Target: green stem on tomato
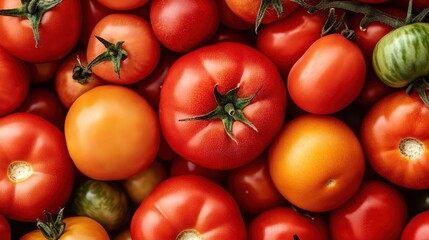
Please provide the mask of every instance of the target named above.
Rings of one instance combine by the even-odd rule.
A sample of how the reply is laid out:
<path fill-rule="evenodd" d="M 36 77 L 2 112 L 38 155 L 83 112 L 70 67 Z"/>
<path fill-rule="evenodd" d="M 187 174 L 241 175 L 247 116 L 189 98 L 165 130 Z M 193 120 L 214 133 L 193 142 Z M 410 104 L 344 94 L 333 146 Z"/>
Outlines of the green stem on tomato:
<path fill-rule="evenodd" d="M 47 218 L 47 220 L 43 220 L 37 219 L 37 225 L 38 229 L 42 232 L 43 236 L 48 240 L 58 240 L 63 233 L 66 227 L 64 221 L 63 223 L 63 218 L 64 208 L 61 208 L 55 220 L 53 217 L 49 212 L 45 211 L 44 213 Z"/>
<path fill-rule="evenodd" d="M 283 6 L 281 0 L 262 0 L 260 6 L 258 10 L 257 16 L 255 24 L 255 32 L 257 35 L 258 29 L 267 10 L 270 5 L 272 5 L 276 12 L 278 17 L 280 18 L 283 15 L 284 11 Z"/>
<path fill-rule="evenodd" d="M 40 41 L 39 27 L 42 18 L 45 13 L 53 8 L 62 2 L 64 0 L 39 1 L 41 0 L 21 0 L 22 4 L 20 7 L 13 9 L 8 9 L 0 10 L 0 15 L 5 16 L 24 18 L 29 20 L 32 28 L 35 41 L 35 47 L 38 48 Z"/>
<path fill-rule="evenodd" d="M 411 94 L 415 91 L 418 95 L 421 100 L 425 103 L 425 105 L 429 107 L 429 101 L 426 91 L 429 90 L 429 84 L 426 77 L 420 77 L 422 78 L 418 78 L 412 82 L 407 86 L 406 91 L 407 94 Z"/>

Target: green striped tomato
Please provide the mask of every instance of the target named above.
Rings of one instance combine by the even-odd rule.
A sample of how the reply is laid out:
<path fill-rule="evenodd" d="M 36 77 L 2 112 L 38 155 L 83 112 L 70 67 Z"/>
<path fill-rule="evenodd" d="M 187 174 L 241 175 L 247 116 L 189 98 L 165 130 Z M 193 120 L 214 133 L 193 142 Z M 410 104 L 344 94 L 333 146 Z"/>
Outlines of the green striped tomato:
<path fill-rule="evenodd" d="M 376 45 L 373 54 L 373 66 L 376 73 L 380 80 L 389 86 L 397 88 L 404 87 L 416 79 L 422 77 L 429 75 L 429 23 L 412 23 L 414 24 L 405 25 L 390 32 L 380 39 Z"/>

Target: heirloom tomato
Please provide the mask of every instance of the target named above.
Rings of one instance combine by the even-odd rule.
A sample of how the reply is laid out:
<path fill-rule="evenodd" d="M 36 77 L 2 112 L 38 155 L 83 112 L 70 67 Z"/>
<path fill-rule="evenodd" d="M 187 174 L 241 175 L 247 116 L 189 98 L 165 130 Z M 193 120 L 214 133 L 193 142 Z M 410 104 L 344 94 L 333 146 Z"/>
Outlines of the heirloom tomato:
<path fill-rule="evenodd" d="M 56 211 L 65 205 L 69 198 L 73 189 L 75 172 L 73 164 L 69 157 L 64 139 L 64 134 L 56 127 L 46 120 L 36 115 L 22 112 L 10 114 L 0 119 L 0 189 L 2 189 L 2 194 L 0 194 L 0 213 L 10 219 L 28 222 L 35 221 L 43 216 L 44 211 Z"/>
<path fill-rule="evenodd" d="M 64 130 L 67 146 L 71 157 L 76 166 L 84 175 L 97 180 L 121 180 L 132 176 L 149 166 L 157 154 L 160 142 L 160 130 L 157 115 L 146 100 L 129 88 L 116 85 L 102 85 L 89 90 L 76 99 L 70 108 L 66 116 Z"/>
<path fill-rule="evenodd" d="M 402 90 L 398 90 L 384 97 L 369 109 L 362 122 L 360 138 L 366 155 L 366 159 L 374 170 L 380 175 L 395 184 L 412 189 L 425 189 L 429 187 L 429 176 L 427 173 L 429 170 L 429 133 L 427 130 L 429 127 L 429 109 L 419 98 L 416 94 L 408 95 Z"/>
<path fill-rule="evenodd" d="M 285 115 L 287 96 L 286 89 L 278 71 L 274 64 L 260 52 L 244 44 L 229 42 L 223 42 L 203 47 L 186 54 L 177 60 L 171 67 L 164 81 L 161 91 L 159 107 L 159 115 L 162 131 L 166 140 L 174 151 L 189 161 L 201 166 L 214 169 L 230 169 L 246 164 L 260 155 L 271 142 L 282 127 Z"/>
<path fill-rule="evenodd" d="M 364 57 L 358 46 L 340 34 L 334 33 L 322 37 L 314 42 L 292 67 L 288 75 L 287 82 L 287 86 L 291 99 L 301 108 L 309 113 L 322 114 L 329 114 L 337 112 L 349 105 L 359 94 L 364 84 L 366 73 L 366 65 Z"/>
<path fill-rule="evenodd" d="M 252 220 L 248 226 L 248 240 L 283 240 L 287 239 L 302 240 L 328 240 L 328 229 L 327 225 L 321 216 L 317 214 L 312 214 L 312 216 L 304 215 L 298 212 L 297 210 L 290 207 L 276 207 L 261 213 Z"/>
<path fill-rule="evenodd" d="M 406 225 L 403 231 L 401 236 L 401 240 L 426 240 L 429 235 L 429 211 L 424 211 L 412 217 L 411 219 Z"/>
<path fill-rule="evenodd" d="M 282 195 L 290 202 L 299 208 L 310 211 L 319 212 L 328 211 L 336 208 L 349 200 L 358 189 L 363 177 L 365 165 L 362 147 L 356 135 L 346 124 L 333 116 L 323 115 L 306 114 L 289 121 L 269 148 L 269 169 L 273 182 Z"/>
<path fill-rule="evenodd" d="M 29 0 L 0 0 L 0 9 L 5 10 L 16 9 L 18 16 L 12 17 L 5 13 L 0 12 L 0 19 L 0 31 L 2 34 L 2 39 L 0 42 L 0 46 L 4 48 L 9 52 L 19 58 L 29 62 L 35 62 L 40 63 L 58 60 L 68 54 L 74 47 L 78 40 L 81 29 L 82 17 L 81 0 L 50 0 L 31 1 Z M 33 30 L 31 22 L 37 23 L 38 18 L 40 21 L 35 28 L 39 30 L 37 35 Z"/>
<path fill-rule="evenodd" d="M 196 48 L 207 42 L 215 33 L 219 24 L 219 15 L 216 0 L 183 0 L 179 1 L 175 0 L 152 0 L 150 10 L 150 20 L 154 33 L 160 41 L 166 48 L 176 52 L 187 52 Z"/>
<path fill-rule="evenodd" d="M 160 43 L 153 33 L 150 23 L 142 17 L 133 14 L 121 13 L 112 13 L 99 20 L 93 29 L 87 45 L 87 62 L 93 62 L 93 66 L 88 66 L 92 71 L 95 74 L 107 81 L 118 84 L 130 84 L 141 80 L 150 74 L 155 68 L 159 61 L 161 49 Z"/>
<path fill-rule="evenodd" d="M 346 203 L 330 212 L 329 219 L 329 227 L 332 240 L 377 240 L 381 239 L 388 240 L 395 240 L 399 239 L 402 231 L 407 221 L 407 206 L 404 198 L 398 190 L 390 184 L 379 181 L 364 181 L 355 195 Z"/>
<path fill-rule="evenodd" d="M 3 239 L 4 237 L 4 240 L 10 240 L 11 238 L 11 229 L 8 221 L 4 216 L 0 214 L 0 237 L 1 235 Z"/>
<path fill-rule="evenodd" d="M 237 204 L 231 195 L 223 188 L 210 180 L 200 176 L 192 175 L 181 175 L 183 176 L 172 177 L 160 183 L 144 201 L 140 205 L 135 212 L 132 219 L 130 228 L 132 239 L 144 240 L 163 239 L 174 239 L 178 240 L 193 239 L 215 240 L 224 239 L 246 240 L 246 227 Z"/>

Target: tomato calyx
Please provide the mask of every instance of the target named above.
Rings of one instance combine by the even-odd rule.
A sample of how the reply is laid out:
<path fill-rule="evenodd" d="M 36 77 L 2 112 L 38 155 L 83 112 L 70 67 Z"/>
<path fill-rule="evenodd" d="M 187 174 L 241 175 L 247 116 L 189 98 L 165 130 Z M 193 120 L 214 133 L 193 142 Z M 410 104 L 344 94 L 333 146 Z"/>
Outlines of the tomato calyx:
<path fill-rule="evenodd" d="M 265 14 L 269 6 L 272 5 L 272 6 L 276 12 L 279 19 L 283 15 L 284 11 L 283 6 L 281 0 L 262 0 L 260 6 L 258 10 L 257 16 L 255 24 L 255 32 L 257 35 L 258 29 Z"/>
<path fill-rule="evenodd" d="M 72 78 L 79 82 L 77 83 L 84 84 L 88 82 L 92 79 L 92 73 L 91 69 L 87 66 L 85 66 L 81 63 L 79 55 L 76 55 L 77 65 L 74 66 L 72 74 Z"/>
<path fill-rule="evenodd" d="M 429 84 L 427 81 L 426 77 L 421 77 L 423 78 L 418 78 L 410 83 L 407 87 L 406 89 L 406 93 L 409 95 L 413 93 L 415 91 L 418 95 L 425 105 L 429 107 L 429 100 L 427 96 L 426 91 L 429 90 Z"/>
<path fill-rule="evenodd" d="M 176 240 L 202 240 L 202 236 L 201 235 L 197 230 L 191 229 L 186 229 L 182 231 L 177 235 Z"/>
<path fill-rule="evenodd" d="M 215 84 L 214 91 L 215 99 L 217 104 L 216 108 L 208 113 L 199 116 L 188 118 L 178 120 L 181 121 L 204 120 L 218 119 L 222 120 L 225 130 L 227 134 L 234 142 L 238 143 L 236 139 L 232 134 L 232 129 L 234 121 L 238 121 L 242 122 L 253 129 L 254 131 L 258 132 L 258 129 L 245 117 L 243 113 L 243 109 L 251 102 L 260 90 L 261 90 L 262 86 L 258 88 L 258 89 L 255 93 L 248 97 L 243 98 L 239 98 L 237 95 L 240 88 L 239 83 L 236 87 L 230 90 L 226 94 L 221 94 L 218 90 Z"/>
<path fill-rule="evenodd" d="M 39 30 L 39 26 L 44 13 L 50 10 L 62 2 L 64 0 L 39 1 L 41 0 L 21 0 L 22 4 L 20 7 L 13 9 L 8 9 L 0 10 L 0 15 L 5 16 L 17 17 L 21 18 L 25 18 L 29 20 L 32 28 L 35 40 L 35 47 L 38 48 L 40 41 Z"/>
<path fill-rule="evenodd" d="M 337 20 L 335 12 L 335 8 L 330 8 L 329 11 L 328 16 L 325 22 L 321 32 L 321 37 L 338 32 L 339 28 L 344 24 L 344 28 L 341 32 L 341 36 L 342 35 L 349 40 L 351 40 L 354 36 L 354 31 L 348 27 L 348 26 L 345 20 L 345 13 L 344 11 L 339 20 L 338 18 Z"/>
<path fill-rule="evenodd" d="M 66 225 L 63 221 L 64 209 L 65 208 L 61 208 L 56 218 L 54 219 L 51 213 L 47 211 L 44 211 L 44 213 L 47 218 L 47 220 L 45 220 L 37 219 L 37 226 L 38 228 L 42 233 L 45 238 L 49 240 L 56 240 L 60 238 L 60 237 L 63 233 L 65 229 Z"/>

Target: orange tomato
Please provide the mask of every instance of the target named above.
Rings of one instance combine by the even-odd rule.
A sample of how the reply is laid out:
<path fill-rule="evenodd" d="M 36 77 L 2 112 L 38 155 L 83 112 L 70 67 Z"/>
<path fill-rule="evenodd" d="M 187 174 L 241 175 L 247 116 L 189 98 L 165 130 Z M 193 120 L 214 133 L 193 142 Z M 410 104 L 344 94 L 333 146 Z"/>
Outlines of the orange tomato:
<path fill-rule="evenodd" d="M 120 180 L 128 178 L 140 172 L 149 166 L 155 158 L 160 144 L 160 129 L 157 115 L 145 99 L 129 88 L 116 85 L 103 85 L 92 89 L 79 96 L 71 106 L 66 116 L 64 132 L 69 153 L 78 170 L 88 177 L 99 180 Z"/>
<path fill-rule="evenodd" d="M 365 164 L 363 150 L 357 137 L 347 125 L 333 116 L 305 114 L 289 121 L 269 148 L 269 170 L 274 183 L 281 194 L 290 202 L 298 207 L 309 211 L 318 212 L 329 211 L 346 202 L 357 190 L 363 178 Z"/>

